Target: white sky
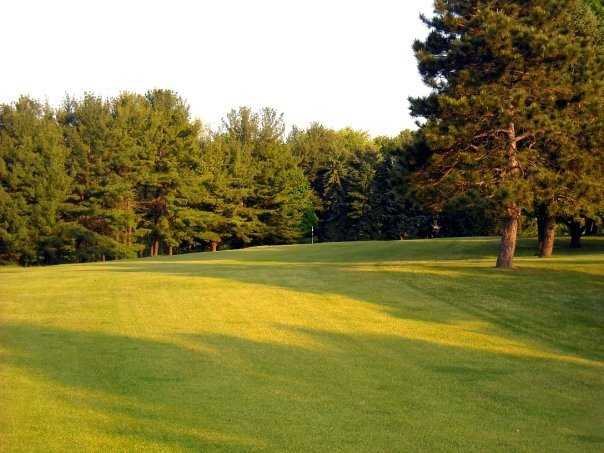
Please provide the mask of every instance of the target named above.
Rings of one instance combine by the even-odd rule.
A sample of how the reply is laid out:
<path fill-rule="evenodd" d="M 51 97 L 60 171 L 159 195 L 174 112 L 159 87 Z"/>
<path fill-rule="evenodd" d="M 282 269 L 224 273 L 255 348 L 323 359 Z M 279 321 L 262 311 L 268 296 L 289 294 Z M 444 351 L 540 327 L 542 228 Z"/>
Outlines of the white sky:
<path fill-rule="evenodd" d="M 314 120 L 334 128 L 349 126 L 369 131 L 372 135 L 396 133 L 406 127 L 413 127 L 413 119 L 409 117 L 407 97 L 427 92 L 419 77 L 411 48 L 413 39 L 427 34 L 418 17 L 420 12 L 431 13 L 432 0 L 156 0 L 3 0 L 0 15 L 3 66 L 0 72 L 0 102 L 13 102 L 21 94 L 27 94 L 58 105 L 66 93 L 80 96 L 85 90 L 104 96 L 112 96 L 124 90 L 143 92 L 151 88 L 171 88 L 189 101 L 193 115 L 214 128 L 230 108 L 242 105 L 271 106 L 284 113 L 288 123 L 304 127 Z"/>

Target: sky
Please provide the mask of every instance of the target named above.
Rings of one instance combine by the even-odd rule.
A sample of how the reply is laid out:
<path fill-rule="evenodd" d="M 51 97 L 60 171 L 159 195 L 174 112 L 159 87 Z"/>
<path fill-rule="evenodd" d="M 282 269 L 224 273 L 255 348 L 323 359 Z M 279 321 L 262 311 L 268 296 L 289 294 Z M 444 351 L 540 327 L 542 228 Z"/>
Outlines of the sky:
<path fill-rule="evenodd" d="M 270 106 L 284 113 L 288 124 L 305 127 L 315 120 L 331 128 L 351 127 L 368 131 L 372 135 L 394 135 L 402 129 L 414 127 L 414 119 L 409 116 L 407 97 L 427 93 L 420 79 L 411 47 L 414 39 L 426 37 L 427 31 L 419 19 L 420 12 L 431 13 L 432 0 L 140 0 L 18 0 L 3 2 L 0 23 L 3 40 L 0 103 L 13 102 L 23 93 L 58 106 L 66 94 L 79 96 L 88 91 L 104 97 L 114 96 L 122 91 L 144 92 L 153 88 L 171 88 L 187 100 L 193 116 L 215 129 L 228 110 L 245 104 L 255 108 Z"/>

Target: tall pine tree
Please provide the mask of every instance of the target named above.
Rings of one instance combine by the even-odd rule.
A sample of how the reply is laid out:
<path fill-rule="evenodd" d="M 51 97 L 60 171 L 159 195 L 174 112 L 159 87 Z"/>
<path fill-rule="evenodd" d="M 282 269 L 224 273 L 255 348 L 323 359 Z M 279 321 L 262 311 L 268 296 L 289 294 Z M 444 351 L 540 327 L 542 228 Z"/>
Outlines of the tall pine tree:
<path fill-rule="evenodd" d="M 433 93 L 425 97 L 410 100 L 413 115 L 426 118 L 424 132 L 433 153 L 423 173 L 423 184 L 446 188 L 455 187 L 458 191 L 479 190 L 499 207 L 502 238 L 497 267 L 512 268 L 521 213 L 533 205 L 537 179 L 548 170 L 547 150 L 541 143 L 563 138 L 576 113 L 576 104 L 583 101 L 574 95 L 575 69 L 593 50 L 593 36 L 577 32 L 573 25 L 577 15 L 579 0 L 484 1 L 480 0 L 436 0 L 434 18 L 423 20 L 432 29 L 427 39 L 414 45 L 420 72 Z M 560 149 L 564 159 L 574 160 L 577 149 Z"/>

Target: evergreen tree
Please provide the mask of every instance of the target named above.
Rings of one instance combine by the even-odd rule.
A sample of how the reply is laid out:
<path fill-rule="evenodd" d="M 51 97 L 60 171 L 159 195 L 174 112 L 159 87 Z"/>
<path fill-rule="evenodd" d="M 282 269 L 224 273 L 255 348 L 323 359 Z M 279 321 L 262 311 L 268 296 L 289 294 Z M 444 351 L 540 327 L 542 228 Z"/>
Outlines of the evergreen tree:
<path fill-rule="evenodd" d="M 432 213 L 422 205 L 415 192 L 411 176 L 414 171 L 414 150 L 418 145 L 416 135 L 410 131 L 404 130 L 396 137 L 377 137 L 376 143 L 380 150 L 381 159 L 376 168 L 376 172 L 370 192 L 370 212 L 368 224 L 371 229 L 370 237 L 376 239 L 402 239 L 410 237 L 428 237 L 432 233 L 433 219 Z"/>
<path fill-rule="evenodd" d="M 575 96 L 575 68 L 593 52 L 594 36 L 578 32 L 573 25 L 579 11 L 578 0 L 487 1 L 471 0 L 464 1 L 438 0 L 435 4 L 435 17 L 423 20 L 432 30 L 427 39 L 414 45 L 420 72 L 433 93 L 426 97 L 411 99 L 412 114 L 428 119 L 423 129 L 433 153 L 424 172 L 424 184 L 435 184 L 449 190 L 454 186 L 458 191 L 479 190 L 498 206 L 502 224 L 502 241 L 496 266 L 506 268 L 512 266 L 521 212 L 532 207 L 537 182 L 548 169 L 546 151 L 541 143 L 564 138 L 569 124 L 576 118 L 576 105 L 583 100 Z M 572 160 L 577 148 L 560 149 L 564 159 Z"/>
<path fill-rule="evenodd" d="M 66 169 L 71 179 L 70 194 L 63 208 L 61 216 L 63 220 L 79 224 L 62 230 L 60 237 L 65 240 L 71 233 L 75 249 L 76 261 L 88 261 L 102 259 L 113 259 L 132 256 L 136 250 L 127 232 L 133 223 L 133 188 L 118 170 L 116 163 L 116 150 L 113 133 L 114 119 L 111 103 L 87 93 L 81 100 L 67 98 L 58 114 L 59 122 L 63 129 L 66 144 L 69 150 L 66 162 Z"/>
<path fill-rule="evenodd" d="M 302 235 L 301 225 L 304 213 L 308 210 L 310 203 L 310 191 L 308 183 L 289 147 L 284 142 L 284 136 L 285 126 L 282 115 L 270 108 L 265 108 L 259 114 L 253 115 L 258 128 L 254 134 L 255 138 L 251 144 L 252 154 L 252 166 L 255 170 L 253 185 L 255 189 L 250 204 L 258 210 L 259 219 L 263 226 L 261 234 L 261 241 L 271 243 L 290 243 Z M 246 142 L 241 142 L 242 146 L 246 146 Z"/>
<path fill-rule="evenodd" d="M 371 223 L 371 195 L 377 167 L 381 164 L 382 157 L 377 148 L 371 147 L 356 149 L 350 157 L 348 162 L 346 175 L 343 184 L 343 188 L 345 193 L 346 213 L 347 222 L 345 240 L 365 240 L 374 238 Z"/>
<path fill-rule="evenodd" d="M 45 250 L 41 250 L 41 245 L 56 232 L 59 222 L 59 212 L 67 194 L 69 179 L 65 171 L 65 162 L 67 151 L 63 144 L 63 137 L 50 108 L 26 97 L 22 97 L 13 105 L 0 105 L 0 261 L 16 261 L 22 264 L 42 263 L 48 261 Z"/>
<path fill-rule="evenodd" d="M 258 209 L 249 203 L 253 190 L 254 169 L 252 167 L 251 153 L 237 140 L 232 139 L 228 134 L 221 133 L 216 135 L 202 144 L 202 160 L 201 203 L 197 206 L 200 240 L 209 243 L 214 252 L 220 243 L 228 243 L 232 246 L 236 247 L 251 243 L 253 239 L 260 234 L 261 226 L 258 217 Z"/>
<path fill-rule="evenodd" d="M 377 147 L 365 132 L 357 131 L 347 128 L 336 132 L 315 123 L 303 131 L 295 129 L 288 139 L 294 155 L 298 159 L 313 192 L 313 206 L 318 222 L 318 236 L 323 241 L 333 241 L 352 240 L 371 237 L 368 223 L 369 205 L 369 195 L 376 167 L 380 159 Z"/>
<path fill-rule="evenodd" d="M 543 164 L 535 174 L 535 213 L 538 221 L 539 243 L 539 256 L 549 257 L 553 251 L 556 220 L 561 220 L 569 225 L 573 245 L 577 246 L 580 237 L 582 218 L 596 216 L 604 198 L 604 186 L 602 176 L 604 169 L 604 155 L 601 151 L 604 147 L 604 81 L 604 36 L 600 32 L 598 23 L 584 4 L 579 2 L 570 5 L 568 12 L 572 19 L 567 25 L 570 33 L 582 40 L 581 58 L 574 61 L 571 68 L 573 76 L 567 80 L 565 85 L 560 84 L 558 88 L 565 91 L 566 98 L 558 102 L 566 104 L 562 114 L 555 118 L 554 128 L 534 143 L 540 150 Z"/>
<path fill-rule="evenodd" d="M 150 256 L 156 256 L 162 252 L 172 254 L 174 249 L 189 234 L 187 217 L 190 215 L 189 204 L 186 194 L 191 186 L 198 184 L 198 173 L 200 168 L 199 123 L 191 121 L 188 107 L 184 101 L 170 90 L 154 90 L 148 92 L 145 97 L 149 107 L 146 122 L 144 151 L 141 161 L 142 170 L 137 183 L 137 191 L 139 206 L 143 208 L 142 225 L 147 232 L 147 240 Z"/>

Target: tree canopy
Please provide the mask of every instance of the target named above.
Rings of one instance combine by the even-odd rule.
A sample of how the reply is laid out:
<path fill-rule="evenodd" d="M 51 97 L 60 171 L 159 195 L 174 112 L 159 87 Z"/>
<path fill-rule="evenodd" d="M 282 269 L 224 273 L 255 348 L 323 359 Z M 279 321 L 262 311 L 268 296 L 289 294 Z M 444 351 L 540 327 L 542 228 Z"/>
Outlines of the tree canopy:
<path fill-rule="evenodd" d="M 221 126 L 212 131 L 191 116 L 186 100 L 171 90 L 155 89 L 142 94 L 124 92 L 107 100 L 90 93 L 79 98 L 67 97 L 57 109 L 26 96 L 0 106 L 0 261 L 29 265 L 102 260 L 306 241 L 312 229 L 320 241 L 419 238 L 502 234 L 498 267 L 512 267 L 517 234 L 524 226 L 538 233 L 540 257 L 552 255 L 555 231 L 562 225 L 571 236 L 571 246 L 579 247 L 581 235 L 596 232 L 604 210 L 604 8 L 600 0 L 435 0 L 433 17 L 421 17 L 431 33 L 413 45 L 420 73 L 431 93 L 410 100 L 411 113 L 418 118 L 418 130 L 404 130 L 394 137 L 372 137 L 364 131 L 348 128 L 334 130 L 317 123 L 287 130 L 284 114 L 268 107 L 256 111 L 244 106 L 228 111 Z"/>
<path fill-rule="evenodd" d="M 601 133 L 603 80 L 602 47 L 595 17 L 583 3 L 577 0 L 550 1 L 546 0 L 522 1 L 451 1 L 437 0 L 434 18 L 423 18 L 432 31 L 425 41 L 417 41 L 414 46 L 423 80 L 433 90 L 427 97 L 411 99 L 412 114 L 427 119 L 421 130 L 428 143 L 431 155 L 419 183 L 433 190 L 437 198 L 445 199 L 452 187 L 458 192 L 479 191 L 496 205 L 502 225 L 502 244 L 497 263 L 499 267 L 511 267 L 521 214 L 535 203 L 555 201 L 556 205 L 572 206 L 600 204 L 601 200 L 602 148 Z"/>

